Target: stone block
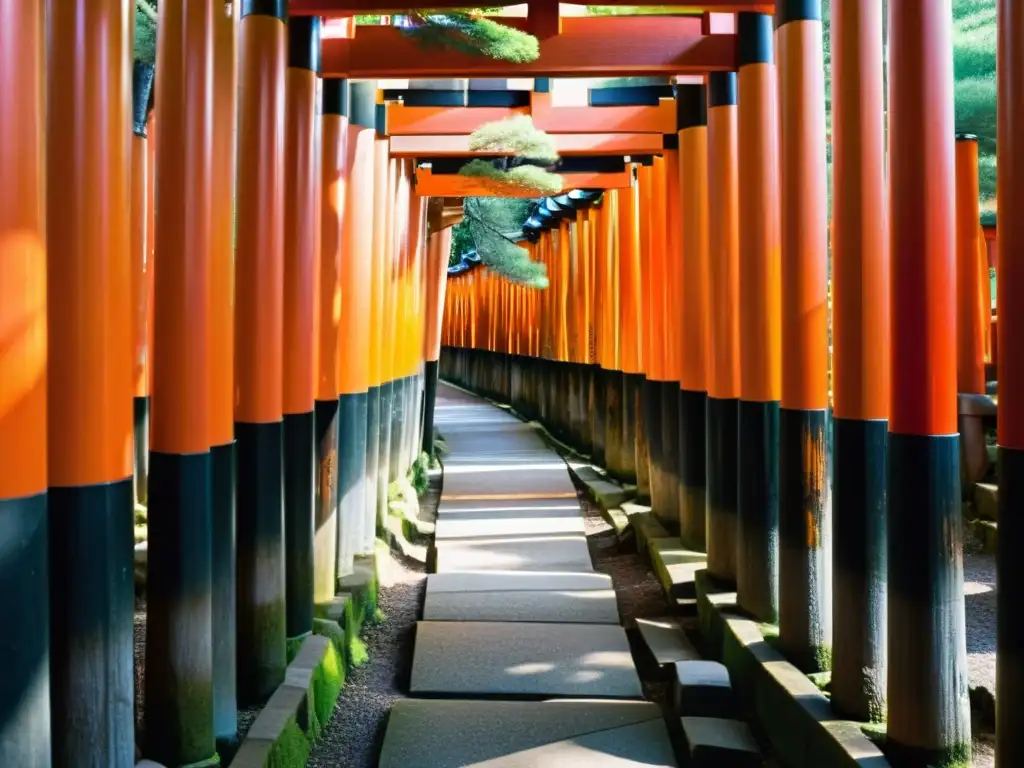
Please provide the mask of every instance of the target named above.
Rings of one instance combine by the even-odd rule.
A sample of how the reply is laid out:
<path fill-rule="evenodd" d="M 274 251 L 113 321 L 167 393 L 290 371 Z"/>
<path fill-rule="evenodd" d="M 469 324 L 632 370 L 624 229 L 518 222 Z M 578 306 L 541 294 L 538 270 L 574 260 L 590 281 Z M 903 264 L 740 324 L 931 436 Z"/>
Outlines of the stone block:
<path fill-rule="evenodd" d="M 715 661 L 697 660 L 675 662 L 675 678 L 673 682 L 674 703 L 677 714 L 684 717 L 730 718 L 736 715 L 736 709 L 729 673 L 725 666 Z"/>
<path fill-rule="evenodd" d="M 696 572 L 706 568 L 707 554 L 686 549 L 679 538 L 654 538 L 647 542 L 651 562 L 668 597 L 675 600 L 696 598 L 696 588 L 695 584 Z"/>
<path fill-rule="evenodd" d="M 656 621 L 644 619 L 636 619 L 636 625 L 640 635 L 657 664 L 664 666 L 680 661 L 693 661 L 701 658 L 679 626 L 670 622 Z"/>
<path fill-rule="evenodd" d="M 973 499 L 975 512 L 978 518 L 994 522 L 998 520 L 998 486 L 993 484 L 983 483 L 975 483 L 973 491 Z"/>
<path fill-rule="evenodd" d="M 682 717 L 682 725 L 691 760 L 690 768 L 759 768 L 762 764 L 762 759 L 757 745 L 746 724 L 735 720 L 701 717 Z"/>

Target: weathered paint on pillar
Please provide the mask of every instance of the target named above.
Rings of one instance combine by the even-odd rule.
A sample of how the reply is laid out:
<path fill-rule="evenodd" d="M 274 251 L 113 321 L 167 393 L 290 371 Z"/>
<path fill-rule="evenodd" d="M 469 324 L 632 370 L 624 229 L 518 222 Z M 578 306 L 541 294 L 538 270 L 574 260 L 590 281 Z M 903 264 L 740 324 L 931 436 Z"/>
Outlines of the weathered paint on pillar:
<path fill-rule="evenodd" d="M 1019 130 L 1024 118 L 1024 80 L 1011 74 L 1024 72 L 1024 7 L 1012 0 L 1000 0 L 998 7 L 998 156 L 999 168 L 997 202 L 1005 213 L 999 222 L 997 234 L 997 305 L 1000 315 L 1000 348 L 998 356 L 999 406 L 998 418 L 999 530 L 996 560 L 997 569 L 996 712 L 996 759 L 1000 766 L 1024 765 L 1024 730 L 1017 725 L 1024 721 L 1024 625 L 1020 620 L 1020 596 L 1024 590 L 1024 560 L 1021 556 L 1021 544 L 1024 540 L 1024 520 L 1019 513 L 1024 506 L 1024 348 L 1024 306 L 1019 302 L 1024 281 L 1024 221 L 1017 213 L 1024 204 L 1024 138 Z"/>
<path fill-rule="evenodd" d="M 832 705 L 840 714 L 859 720 L 884 720 L 886 672 L 886 495 L 885 484 L 889 397 L 889 254 L 884 166 L 882 1 L 834 0 L 832 7 L 833 125 L 833 367 L 834 373 L 833 472 L 833 640 Z"/>
<path fill-rule="evenodd" d="M 49 1 L 45 5 L 47 53 L 46 101 L 46 209 L 53 213 L 47 220 L 47 267 L 48 379 L 47 402 L 49 509 L 51 725 L 53 765 L 64 768 L 86 765 L 126 767 L 134 764 L 133 661 L 133 614 L 132 367 L 130 249 L 128 215 L 130 211 L 131 27 L 130 5 L 122 0 Z M 3 58 L 13 49 L 5 38 Z M 5 149 L 15 149 L 12 136 Z"/>
<path fill-rule="evenodd" d="M 237 120 L 238 72 L 237 49 L 238 15 L 217 4 L 214 9 L 213 134 L 209 311 L 210 442 L 211 446 L 212 558 L 213 723 L 218 752 L 222 757 L 233 751 L 237 741 L 236 544 L 234 401 L 235 394 L 234 341 L 235 176 L 236 172 L 235 144 Z"/>
<path fill-rule="evenodd" d="M 237 675 L 239 704 L 245 706 L 266 699 L 284 678 L 286 660 L 283 503 L 283 373 L 284 170 L 286 63 L 287 36 L 284 3 L 246 0 L 241 5 L 239 28 L 239 129 L 237 135 L 237 220 L 235 328 L 235 427 L 237 442 L 237 625 L 239 641 Z"/>
<path fill-rule="evenodd" d="M 682 228 L 681 257 L 682 303 L 680 401 L 679 422 L 680 444 L 680 535 L 684 546 L 699 551 L 706 549 L 706 523 L 707 487 L 706 466 L 709 281 L 707 88 L 703 85 L 678 85 L 676 91 L 677 122 L 679 141 L 680 185 Z"/>
<path fill-rule="evenodd" d="M 891 396 L 888 456 L 888 596 L 887 749 L 895 763 L 916 767 L 969 765 L 971 751 L 964 611 L 955 344 L 955 298 L 954 138 L 951 0 L 933 0 L 927 3 L 896 2 L 889 7 L 889 157 L 899 160 L 890 163 L 891 292 Z"/>
<path fill-rule="evenodd" d="M 660 232 L 664 232 L 663 243 L 662 312 L 663 316 L 661 345 L 664 351 L 661 387 L 661 400 L 663 479 L 662 515 L 667 523 L 666 529 L 676 535 L 680 529 L 680 435 L 679 431 L 681 304 L 681 238 L 678 136 L 674 133 L 662 137 L 665 147 L 662 157 L 656 158 L 655 169 L 658 182 Z"/>
<path fill-rule="evenodd" d="M 955 150 L 956 292 L 957 392 L 963 394 L 985 394 L 985 351 L 984 322 L 988 321 L 992 309 L 988 287 L 982 293 L 981 244 L 978 163 L 978 137 L 962 134 L 956 137 Z"/>
<path fill-rule="evenodd" d="M 150 402 L 149 397 L 150 364 L 148 344 L 149 334 L 149 286 L 146 274 L 149 239 L 153 234 L 147 231 L 148 218 L 148 144 L 146 132 L 146 118 L 154 71 L 153 64 L 135 61 L 133 65 L 133 120 L 131 145 L 130 196 L 131 200 L 130 227 L 133 359 L 133 425 L 135 501 L 141 504 L 148 503 L 149 435 Z"/>
<path fill-rule="evenodd" d="M 450 227 L 431 234 L 428 240 L 425 276 L 426 282 L 426 328 L 423 353 L 425 360 L 425 384 L 422 450 L 433 458 L 434 454 L 433 439 L 435 409 L 441 347 L 442 313 L 445 305 L 447 281 L 447 267 L 451 246 L 452 232 Z"/>
<path fill-rule="evenodd" d="M 779 459 L 779 403 L 781 395 L 781 286 L 779 228 L 777 108 L 772 16 L 764 13 L 738 13 L 739 58 L 738 157 L 742 183 L 739 187 L 739 314 L 740 398 L 738 406 L 737 511 L 737 593 L 739 606 L 761 621 L 773 623 L 778 619 Z"/>
<path fill-rule="evenodd" d="M 288 64 L 286 76 L 286 124 L 284 157 L 283 382 L 283 411 L 286 613 L 286 631 L 290 651 L 297 649 L 299 639 L 312 631 L 316 468 L 314 397 L 315 393 L 315 331 L 318 295 L 316 287 L 319 266 L 320 138 L 318 122 L 321 20 L 317 17 L 294 17 L 288 20 Z"/>
<path fill-rule="evenodd" d="M 634 479 L 639 498 L 649 494 L 649 483 L 647 475 L 646 452 L 641 450 L 640 432 L 642 424 L 639 408 L 640 389 L 642 378 L 642 313 L 641 292 L 642 278 L 637 221 L 638 189 L 635 179 L 630 188 L 619 191 L 617 225 L 618 229 L 620 308 L 620 366 L 623 372 L 622 409 L 621 427 L 623 436 L 623 470 L 627 479 Z"/>
<path fill-rule="evenodd" d="M 6 617 L 4 670 L 0 693 L 0 765 L 47 768 L 51 765 L 48 542 L 47 534 L 47 270 L 45 137 L 46 133 L 44 4 L 0 0 L 0 122 L 0 335 L 5 352 L 0 355 L 0 516 L 7 532 L 0 557 L 0 609 Z"/>
<path fill-rule="evenodd" d="M 709 319 L 708 326 L 707 454 L 706 459 L 707 503 L 706 543 L 709 574 L 726 583 L 733 583 L 736 577 L 737 472 L 739 372 L 738 240 L 738 153 L 736 72 L 716 72 L 709 75 L 708 100 Z"/>
<path fill-rule="evenodd" d="M 157 150 L 156 226 L 155 249 L 164 266 L 155 285 L 151 460 L 148 530 L 145 706 L 146 756 L 166 765 L 212 764 L 216 751 L 213 723 L 211 438 L 209 424 L 210 400 L 209 327 L 213 131 L 213 4 L 164 4 L 159 9 L 157 94 L 164 132 Z"/>
<path fill-rule="evenodd" d="M 780 642 L 790 660 L 806 671 L 828 669 L 831 662 L 831 519 L 827 437 L 828 407 L 827 356 L 827 235 L 824 97 L 824 74 L 820 4 L 809 0 L 785 0 L 777 6 L 779 64 L 782 314 L 782 378 L 780 424 L 780 549 L 779 562 L 780 596 Z"/>
<path fill-rule="evenodd" d="M 340 320 L 338 337 L 339 433 L 338 505 L 339 513 L 337 576 L 342 577 L 352 572 L 354 555 L 365 552 L 368 531 L 371 545 L 374 531 L 367 528 L 371 492 L 375 492 L 376 465 L 369 466 L 369 459 L 376 456 L 376 446 L 371 448 L 368 427 L 375 417 L 369 406 L 375 402 L 376 349 L 371 338 L 376 301 L 374 276 L 373 224 L 375 193 L 375 133 L 374 128 L 375 82 L 352 83 L 326 80 L 324 97 L 331 96 L 330 113 L 346 111 L 345 94 L 349 95 L 348 107 L 350 120 L 344 165 L 338 167 L 329 183 L 336 185 L 324 207 L 323 247 L 340 249 Z M 343 171 L 347 174 L 347 182 L 343 187 L 338 179 Z M 332 173 L 325 165 L 324 173 Z"/>

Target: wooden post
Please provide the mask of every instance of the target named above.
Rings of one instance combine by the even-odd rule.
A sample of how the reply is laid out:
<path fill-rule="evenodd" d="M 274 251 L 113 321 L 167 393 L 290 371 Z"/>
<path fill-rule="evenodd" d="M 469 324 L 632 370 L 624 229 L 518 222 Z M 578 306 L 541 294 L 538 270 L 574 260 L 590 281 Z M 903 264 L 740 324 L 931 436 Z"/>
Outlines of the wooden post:
<path fill-rule="evenodd" d="M 834 605 L 832 702 L 837 711 L 859 720 L 877 720 L 885 715 L 886 507 L 885 481 L 889 399 L 889 252 L 884 166 L 882 1 L 837 0 L 832 7 L 833 73 L 833 257 L 834 481 L 833 596 Z"/>
<path fill-rule="evenodd" d="M 828 669 L 831 662 L 831 508 L 828 470 L 827 200 L 822 33 L 819 4 L 805 0 L 784 0 L 777 7 L 779 65 L 782 312 L 782 382 L 780 420 L 779 503 L 780 642 L 790 660 L 805 671 Z"/>
<path fill-rule="evenodd" d="M 984 304 L 982 289 L 982 272 L 979 268 L 981 240 L 980 229 L 978 160 L 978 140 L 976 136 L 961 134 L 956 137 L 955 149 L 956 291 L 957 391 L 962 394 L 985 394 L 985 345 L 983 321 L 990 312 L 990 303 Z"/>
<path fill-rule="evenodd" d="M 1024 308 L 1019 299 L 1024 281 L 1024 222 L 1016 213 L 1024 203 L 1024 147 L 1019 129 L 1024 119 L 1024 83 L 1014 73 L 1024 72 L 1024 7 L 1012 0 L 1000 0 L 998 7 L 998 163 L 998 202 L 1004 212 L 998 226 L 997 305 L 1000 316 L 1000 352 L 998 356 L 999 408 L 998 418 L 999 530 L 997 557 L 997 687 L 996 717 L 999 724 L 1019 724 L 1024 716 L 1024 628 L 1019 620 L 1020 595 L 1024 589 L 1024 560 L 1020 554 L 1020 544 L 1024 539 L 1024 521 L 1018 511 L 1024 506 L 1024 375 Z M 1024 764 L 1024 730 L 1013 725 L 996 729 L 996 761 L 1005 766 Z"/>
<path fill-rule="evenodd" d="M 698 551 L 706 551 L 706 420 L 708 367 L 709 259 L 708 218 L 708 125 L 706 85 L 679 85 L 676 94 L 677 124 L 679 140 L 680 190 L 682 209 L 681 275 L 682 287 L 682 341 L 679 426 L 680 436 L 680 536 L 685 547 Z"/>
<path fill-rule="evenodd" d="M 212 233 L 213 92 L 213 4 L 164 4 L 160 7 L 157 94 L 165 130 L 158 148 L 156 251 L 164 266 L 155 286 L 153 408 L 151 447 L 145 677 L 146 755 L 164 764 L 188 765 L 210 760 L 216 753 L 213 721 L 212 588 L 212 534 L 209 319 Z"/>
<path fill-rule="evenodd" d="M 952 14 L 950 0 L 933 0 L 927 3 L 898 2 L 889 7 L 889 156 L 900 160 L 890 165 L 891 291 L 891 396 L 888 457 L 888 718 L 887 749 L 894 762 L 911 766 L 970 764 L 971 736 L 965 641 L 955 344 L 956 300 Z"/>
<path fill-rule="evenodd" d="M 46 133 L 44 4 L 0 0 L 0 128 L 0 330 L 4 351 L 0 356 L 0 517 L 8 531 L 0 557 L 0 608 L 8 619 L 5 642 L 4 681 L 0 687 L 0 765 L 49 768 L 51 762 L 47 486 L 47 264 L 45 139 Z"/>
<path fill-rule="evenodd" d="M 210 385 L 209 423 L 211 450 L 212 548 L 213 720 L 217 749 L 222 756 L 233 751 L 237 741 L 236 507 L 235 479 L 236 473 L 234 410 L 235 387 L 234 350 L 235 321 L 234 312 L 235 207 L 236 139 L 238 83 L 237 47 L 239 4 L 235 2 L 230 10 L 218 4 L 214 9 L 213 134 L 211 210 L 211 236 L 208 341 Z"/>
<path fill-rule="evenodd" d="M 239 27 L 239 75 L 235 345 L 237 472 L 237 625 L 239 638 L 237 679 L 239 704 L 245 706 L 266 699 L 285 677 L 286 653 L 283 505 L 283 380 L 284 158 L 287 30 L 283 3 L 242 3 Z"/>
<path fill-rule="evenodd" d="M 742 183 L 739 188 L 739 318 L 740 398 L 738 406 L 737 511 L 737 592 L 739 606 L 761 621 L 775 624 L 778 617 L 779 461 L 779 403 L 781 395 L 781 297 L 779 235 L 777 102 L 772 17 L 766 14 L 741 12 L 738 16 L 739 51 L 738 160 Z"/>
<path fill-rule="evenodd" d="M 736 72 L 717 72 L 709 74 L 708 97 L 708 149 L 709 283 L 707 440 L 707 536 L 708 572 L 728 585 L 736 579 L 737 420 L 739 390 L 738 303 L 738 150 Z"/>
<path fill-rule="evenodd" d="M 45 3 L 47 68 L 46 87 L 46 156 L 47 264 L 48 386 L 47 393 L 49 516 L 54 522 L 49 539 L 50 646 L 52 763 L 59 768 L 87 765 L 123 767 L 134 765 L 133 618 L 132 359 L 129 216 L 131 16 L 129 4 L 119 0 L 49 1 Z M 27 41 L 19 25 L 3 34 L 3 59 Z M 13 137 L 4 141 L 5 151 L 32 152 L 33 143 L 26 133 L 24 144 Z M 5 80 L 3 98 L 17 97 L 18 89 Z M 30 451 L 27 433 L 17 450 L 24 455 Z M 18 106 L 14 120 L 27 119 Z M 18 193 L 4 188 L 5 200 Z M 21 4 L 21 18 L 31 4 Z M 32 105 L 28 96 L 19 105 Z"/>

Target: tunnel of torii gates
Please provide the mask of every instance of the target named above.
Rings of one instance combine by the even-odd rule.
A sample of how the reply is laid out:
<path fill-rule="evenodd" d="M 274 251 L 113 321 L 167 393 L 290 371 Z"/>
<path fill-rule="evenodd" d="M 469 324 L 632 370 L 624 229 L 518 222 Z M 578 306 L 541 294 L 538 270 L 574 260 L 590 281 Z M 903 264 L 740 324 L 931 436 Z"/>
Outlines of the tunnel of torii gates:
<path fill-rule="evenodd" d="M 560 18 L 556 3 L 532 2 L 525 17 L 505 19 L 540 38 L 540 59 L 519 65 L 419 47 L 392 26 L 354 26 L 351 14 L 381 10 L 373 0 L 160 3 L 155 112 L 148 131 L 131 135 L 131 3 L 126 0 L 0 1 L 0 579 L 4 672 L 0 679 L 0 766 L 127 766 L 133 764 L 133 495 L 149 501 L 146 751 L 166 765 L 205 764 L 236 735 L 236 708 L 263 700 L 284 677 L 287 640 L 309 632 L 315 607 L 374 545 L 388 486 L 431 441 L 431 412 L 442 334 L 446 377 L 510 400 L 639 485 L 663 523 L 706 554 L 712 577 L 736 584 L 742 610 L 778 625 L 782 650 L 807 671 L 832 663 L 832 703 L 842 713 L 865 720 L 885 700 L 890 755 L 916 767 L 966 753 L 970 737 L 962 576 L 960 403 L 984 392 L 988 317 L 980 268 L 975 143 L 954 137 L 950 0 L 889 0 L 888 148 L 884 147 L 882 3 L 832 0 L 832 227 L 828 232 L 822 38 L 816 1 L 694 3 L 700 17 Z M 1024 575 L 1024 301 L 1024 216 L 1024 97 L 1024 34 L 1024 6 L 999 0 L 998 278 L 999 336 L 998 761 L 1024 766 L 1024 624 L 1014 612 Z M 524 229 L 526 248 L 549 269 L 550 287 L 531 291 L 478 268 L 444 279 L 459 196 L 501 193 L 453 173 L 469 154 L 467 135 L 483 123 L 524 112 L 556 139 L 569 196 L 543 202 Z M 672 76 L 675 91 L 613 89 L 584 108 L 552 105 L 549 77 L 568 76 Z M 533 78 L 533 90 L 396 91 L 378 90 L 381 78 Z M 828 243 L 831 236 L 833 329 L 830 370 Z"/>

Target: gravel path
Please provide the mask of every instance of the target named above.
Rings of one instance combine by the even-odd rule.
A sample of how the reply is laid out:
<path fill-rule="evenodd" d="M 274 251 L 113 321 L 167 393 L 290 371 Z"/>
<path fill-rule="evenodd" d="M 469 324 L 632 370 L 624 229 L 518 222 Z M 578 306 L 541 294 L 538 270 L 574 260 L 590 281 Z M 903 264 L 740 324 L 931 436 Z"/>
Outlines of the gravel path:
<path fill-rule="evenodd" d="M 381 565 L 379 605 L 387 621 L 366 627 L 363 637 L 370 658 L 363 667 L 350 671 L 330 721 L 321 738 L 315 745 L 307 765 L 311 768 L 376 768 L 387 716 L 395 700 L 407 697 L 413 652 L 415 624 L 420 615 L 425 588 L 425 573 L 423 565 L 390 557 Z M 430 491 L 421 502 L 421 515 L 429 519 L 435 518 L 440 489 L 439 478 L 434 477 Z"/>
<path fill-rule="evenodd" d="M 991 554 L 964 552 L 964 583 L 969 684 L 972 688 L 983 687 L 991 693 L 995 693 L 996 661 L 996 596 L 995 557 Z M 974 741 L 974 758 L 973 763 L 975 768 L 992 768 L 995 764 L 993 748 L 989 742 L 978 739 Z"/>

